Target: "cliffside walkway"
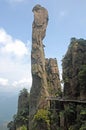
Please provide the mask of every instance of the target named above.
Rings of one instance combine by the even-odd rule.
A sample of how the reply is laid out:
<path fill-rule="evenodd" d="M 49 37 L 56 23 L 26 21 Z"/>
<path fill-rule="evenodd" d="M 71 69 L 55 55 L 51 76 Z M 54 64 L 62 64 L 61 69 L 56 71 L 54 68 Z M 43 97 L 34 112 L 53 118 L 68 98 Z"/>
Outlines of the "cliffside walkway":
<path fill-rule="evenodd" d="M 86 100 L 78 100 L 66 99 L 58 97 L 47 97 L 46 100 L 49 101 L 57 101 L 67 103 L 68 102 L 69 103 L 73 103 L 86 104 Z"/>

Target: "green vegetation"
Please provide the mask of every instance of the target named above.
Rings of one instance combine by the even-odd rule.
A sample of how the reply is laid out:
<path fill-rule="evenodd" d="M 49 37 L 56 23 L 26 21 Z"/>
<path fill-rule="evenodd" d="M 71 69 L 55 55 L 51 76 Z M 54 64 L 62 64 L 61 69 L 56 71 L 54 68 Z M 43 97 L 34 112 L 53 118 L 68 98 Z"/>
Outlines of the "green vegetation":
<path fill-rule="evenodd" d="M 27 130 L 26 126 L 24 125 L 20 127 L 20 130 Z"/>
<path fill-rule="evenodd" d="M 59 119 L 60 115 L 59 112 L 55 110 L 51 110 L 50 121 L 50 128 L 53 130 L 60 130 L 59 124 L 60 126 L 60 119 L 59 121 L 60 117 Z"/>
<path fill-rule="evenodd" d="M 84 125 L 83 124 L 79 130 L 86 130 L 86 123 Z"/>
<path fill-rule="evenodd" d="M 86 65 L 82 65 L 82 66 L 78 75 L 80 84 L 81 86 L 86 87 Z"/>
<path fill-rule="evenodd" d="M 67 129 L 70 130 L 86 130 L 86 106 L 84 105 L 77 105 L 72 104 L 68 105 L 67 107 L 67 104 L 64 111 L 65 121 L 66 121 L 65 124 Z"/>
<path fill-rule="evenodd" d="M 78 99 L 84 100 L 83 95 L 85 95 L 86 93 L 86 65 L 84 61 L 81 59 L 84 59 L 85 56 L 83 56 L 83 51 L 85 51 L 81 45 L 83 44 L 84 47 L 86 47 L 86 40 L 82 39 L 71 38 L 71 44 L 69 45 L 69 49 L 67 53 L 63 59 L 63 74 L 64 92 L 64 96 L 62 100 L 56 101 L 52 100 L 50 103 L 50 105 L 51 109 L 47 110 L 43 109 L 36 109 L 36 111 L 35 116 L 33 112 L 33 114 L 31 118 L 34 119 L 32 121 L 33 127 L 32 125 L 33 130 L 64 130 L 62 129 L 71 130 L 86 130 L 86 105 L 85 105 L 82 103 L 81 105 L 80 102 L 76 101 L 77 102 L 71 102 L 73 96 L 74 100 L 80 100 Z M 29 121 L 29 95 L 26 89 L 24 87 L 24 89 L 20 91 L 19 97 L 21 104 L 18 105 L 18 110 L 17 114 L 13 116 L 13 121 L 9 122 L 8 126 L 9 130 L 17 130 L 17 128 L 21 129 L 22 130 L 29 130 L 29 125 L 28 127 Z M 52 87 L 49 87 L 48 90 L 49 94 L 56 96 L 54 97 L 59 97 L 61 98 L 63 93 L 62 92 L 59 86 L 56 92 Z M 48 86 L 51 86 L 51 81 L 48 80 Z M 65 101 L 66 98 L 70 99 L 70 101 L 69 103 Z M 75 52 L 73 52 L 73 49 L 75 49 Z M 78 47 L 79 44 L 79 49 Z"/>
<path fill-rule="evenodd" d="M 22 130 L 28 130 L 29 128 L 28 129 L 29 125 L 28 127 L 29 122 L 28 124 L 29 120 L 29 94 L 27 90 L 27 89 L 24 88 L 24 89 L 20 91 L 19 98 L 18 106 L 18 110 L 17 115 L 16 113 L 13 117 L 13 121 L 9 122 L 7 126 L 9 129 L 10 130 L 16 130 L 19 126 L 21 129 Z"/>
<path fill-rule="evenodd" d="M 42 130 L 47 129 L 45 130 L 50 130 L 50 122 L 49 115 L 50 115 L 49 111 L 43 109 L 39 109 L 35 115 L 34 116 L 34 120 L 33 118 L 34 124 L 33 128 L 34 126 L 34 130 Z"/>
<path fill-rule="evenodd" d="M 8 129 L 11 130 L 16 130 L 16 125 L 15 127 L 14 121 L 10 121 L 7 126 Z"/>

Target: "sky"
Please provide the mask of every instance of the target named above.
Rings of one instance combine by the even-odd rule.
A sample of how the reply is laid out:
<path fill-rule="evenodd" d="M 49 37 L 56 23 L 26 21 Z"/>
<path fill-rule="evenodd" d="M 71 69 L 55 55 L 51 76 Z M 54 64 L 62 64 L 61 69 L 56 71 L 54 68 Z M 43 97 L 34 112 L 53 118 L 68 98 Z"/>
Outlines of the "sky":
<path fill-rule="evenodd" d="M 85 40 L 86 34 L 86 0 L 0 0 L 0 93 L 5 92 L 16 93 L 20 91 L 24 87 L 30 90 L 32 80 L 31 75 L 31 61 L 30 54 L 31 56 L 32 28 L 33 17 L 32 8 L 37 4 L 39 4 L 44 7 L 48 10 L 49 17 L 49 21 L 48 26 L 46 32 L 46 36 L 43 42 L 46 47 L 45 48 L 45 53 L 46 57 L 57 58 L 60 73 L 62 73 L 61 66 L 62 62 L 61 61 L 67 50 L 69 44 L 72 37 L 80 38 L 84 38 Z"/>

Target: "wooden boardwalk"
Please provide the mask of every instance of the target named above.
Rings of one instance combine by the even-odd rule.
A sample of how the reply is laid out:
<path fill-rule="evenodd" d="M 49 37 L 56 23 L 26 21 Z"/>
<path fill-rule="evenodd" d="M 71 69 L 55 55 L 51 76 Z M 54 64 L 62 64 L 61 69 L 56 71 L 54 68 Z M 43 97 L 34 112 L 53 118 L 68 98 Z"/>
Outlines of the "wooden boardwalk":
<path fill-rule="evenodd" d="M 68 102 L 71 103 L 75 103 L 86 104 L 86 100 L 78 100 L 66 99 L 61 98 L 57 97 L 46 97 L 46 100 L 49 101 L 53 101 L 66 102 L 64 103 Z"/>

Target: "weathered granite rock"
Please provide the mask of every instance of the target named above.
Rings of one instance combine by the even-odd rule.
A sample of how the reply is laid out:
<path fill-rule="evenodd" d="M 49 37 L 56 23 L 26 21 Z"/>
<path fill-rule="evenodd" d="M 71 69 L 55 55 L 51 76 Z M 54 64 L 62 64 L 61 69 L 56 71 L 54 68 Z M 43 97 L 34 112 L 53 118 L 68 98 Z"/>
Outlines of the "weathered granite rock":
<path fill-rule="evenodd" d="M 63 72 L 64 88 L 64 94 L 66 98 L 74 99 L 78 99 L 85 100 L 86 98 L 86 85 L 85 83 L 84 88 L 81 84 L 79 80 L 79 75 L 80 71 L 84 64 L 85 66 L 86 64 L 86 40 L 80 39 L 72 38 L 67 52 L 64 58 L 63 59 Z"/>
<path fill-rule="evenodd" d="M 32 38 L 33 42 L 35 42 L 39 44 L 40 44 L 40 41 L 41 43 L 44 37 L 45 37 L 46 29 L 48 22 L 48 14 L 47 10 L 43 7 L 39 6 L 41 5 L 37 5 L 33 8 L 32 12 L 33 10 L 34 16 L 33 27 Z"/>
<path fill-rule="evenodd" d="M 28 126 L 29 116 L 29 94 L 27 90 L 28 89 L 23 88 L 25 89 L 21 90 L 19 95 L 18 102 L 18 108 L 16 116 L 17 116 L 17 120 L 20 120 L 16 122 L 15 121 L 14 119 L 14 123 L 16 126 L 16 130 L 22 130 L 22 126 L 24 125 L 27 129 L 28 130 L 29 130 L 29 124 Z M 23 119 L 24 119 L 24 120 L 23 121 Z"/>
<path fill-rule="evenodd" d="M 45 36 L 47 24 L 48 24 L 48 14 L 47 10 L 39 5 L 37 5 L 33 8 L 34 18 L 32 29 L 33 29 L 32 34 L 32 47 L 31 58 L 32 74 L 33 75 L 39 75 L 40 79 L 42 77 L 40 77 L 45 71 L 45 61 L 44 50 L 42 41 Z"/>
<path fill-rule="evenodd" d="M 29 130 L 29 123 L 28 125 L 29 119 L 29 94 L 27 90 L 28 89 L 23 88 L 25 89 L 21 90 L 18 98 L 18 105 L 17 112 L 14 116 L 13 114 L 13 121 L 11 121 L 7 124 L 7 128 L 10 130 L 20 130 L 24 129 L 25 127 L 25 129 Z M 22 127 L 24 126 L 24 128 Z"/>
<path fill-rule="evenodd" d="M 43 108 L 47 107 L 47 101 L 45 100 L 48 95 L 49 95 L 48 92 L 47 87 L 48 89 L 47 84 L 46 74 L 45 67 L 45 58 L 43 45 L 42 41 L 45 36 L 46 29 L 48 22 L 48 14 L 47 10 L 39 5 L 37 5 L 33 8 L 34 18 L 32 29 L 33 29 L 32 34 L 32 46 L 31 59 L 32 75 L 32 79 L 33 79 L 32 83 L 32 87 L 30 93 L 30 106 L 29 110 L 30 116 L 30 121 L 29 125 L 30 129 L 31 130 L 33 125 L 32 123 L 33 117 L 37 110 Z"/>
<path fill-rule="evenodd" d="M 17 114 L 21 113 L 21 112 L 27 108 L 30 109 L 28 108 L 29 106 L 29 94 L 27 90 L 27 89 L 24 88 L 24 89 L 20 91 L 20 94 L 18 100 L 18 109 Z"/>
<path fill-rule="evenodd" d="M 45 68 L 46 66 L 47 79 L 48 87 L 48 91 L 50 96 L 55 96 L 53 97 L 57 96 L 61 96 L 59 95 L 61 91 L 61 86 L 60 82 L 59 73 L 57 62 L 56 57 L 55 59 L 49 58 L 51 59 L 46 59 L 46 64 Z"/>
<path fill-rule="evenodd" d="M 31 58 L 31 62 L 32 80 L 32 85 L 30 93 L 30 97 L 29 112 L 29 130 L 34 130 L 33 126 L 34 126 L 33 120 L 35 113 L 36 115 L 37 110 L 42 109 L 46 109 L 48 107 L 48 103 L 46 99 L 46 97 L 52 96 L 56 96 L 55 95 L 60 85 L 59 74 L 56 59 L 47 59 L 46 61 L 44 51 L 44 46 L 42 42 L 44 37 L 45 37 L 47 25 L 48 23 L 48 14 L 47 10 L 43 7 L 39 6 L 41 5 L 37 5 L 33 8 L 34 18 L 32 29 L 32 45 Z M 51 92 L 50 90 L 51 88 Z"/>

